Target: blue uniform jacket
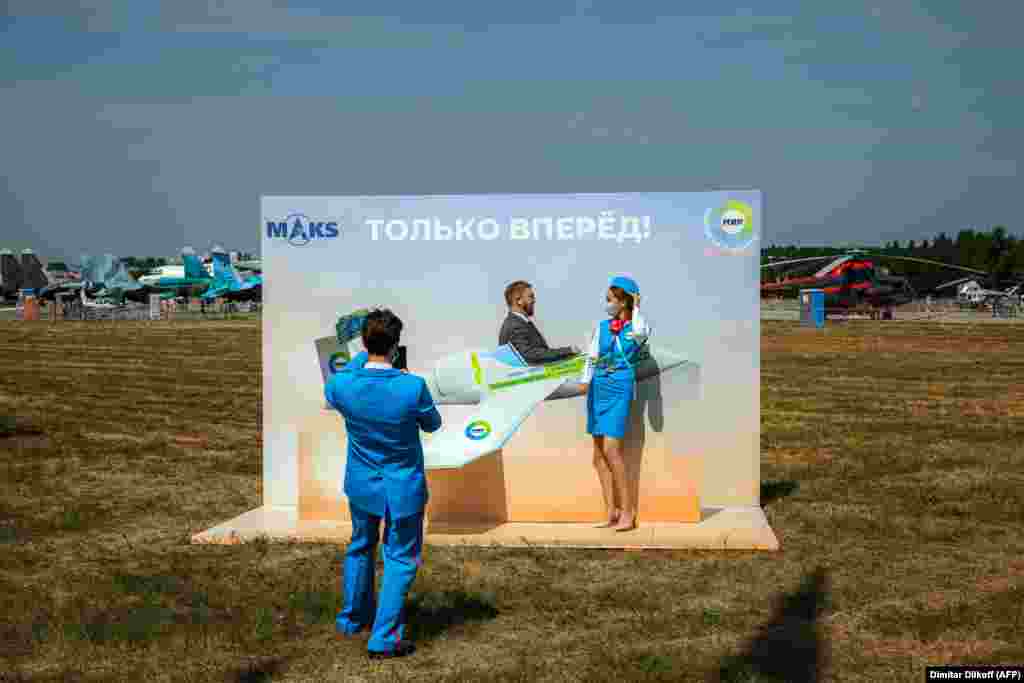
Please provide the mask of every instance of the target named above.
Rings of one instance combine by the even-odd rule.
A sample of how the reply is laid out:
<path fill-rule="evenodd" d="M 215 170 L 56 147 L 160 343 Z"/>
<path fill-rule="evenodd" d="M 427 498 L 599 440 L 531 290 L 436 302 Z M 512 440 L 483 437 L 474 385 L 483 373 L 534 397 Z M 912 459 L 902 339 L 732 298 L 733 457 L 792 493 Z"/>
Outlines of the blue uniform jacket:
<path fill-rule="evenodd" d="M 619 335 L 612 334 L 610 327 L 610 319 L 603 320 L 596 326 L 587 355 L 587 362 L 581 381 L 585 383 L 590 382 L 596 373 L 609 374 L 625 377 L 632 373 L 641 351 L 652 335 L 652 325 L 639 311 L 638 306 L 634 311 L 632 321 L 626 323 Z"/>
<path fill-rule="evenodd" d="M 432 433 L 441 427 L 442 421 L 425 381 L 421 377 L 392 369 L 364 368 L 368 355 L 363 351 L 330 379 L 325 388 L 326 401 L 344 416 L 348 442 L 344 492 L 354 507 L 384 518 L 386 510 L 394 520 L 422 512 L 429 498 L 419 429 Z"/>

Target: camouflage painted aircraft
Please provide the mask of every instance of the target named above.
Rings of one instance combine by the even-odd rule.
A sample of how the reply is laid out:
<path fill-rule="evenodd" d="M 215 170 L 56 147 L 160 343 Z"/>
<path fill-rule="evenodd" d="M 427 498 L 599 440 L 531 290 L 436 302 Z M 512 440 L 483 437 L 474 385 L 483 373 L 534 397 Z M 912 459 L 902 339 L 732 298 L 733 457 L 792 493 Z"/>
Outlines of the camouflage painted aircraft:
<path fill-rule="evenodd" d="M 196 254 L 195 250 L 187 246 L 182 249 L 183 276 L 170 276 L 158 274 L 160 269 L 156 269 L 156 273 L 142 276 L 138 281 L 146 288 L 146 297 L 150 293 L 158 293 L 163 298 L 172 298 L 176 296 L 188 297 L 196 293 L 202 294 L 215 284 L 215 279 L 204 266 Z"/>
<path fill-rule="evenodd" d="M 236 271 L 226 251 L 218 246 L 213 249 L 211 253 L 214 270 L 214 277 L 212 283 L 202 296 L 203 300 L 210 301 L 221 298 L 231 301 L 247 301 L 260 299 L 262 295 L 262 276 L 254 275 L 243 279 Z"/>

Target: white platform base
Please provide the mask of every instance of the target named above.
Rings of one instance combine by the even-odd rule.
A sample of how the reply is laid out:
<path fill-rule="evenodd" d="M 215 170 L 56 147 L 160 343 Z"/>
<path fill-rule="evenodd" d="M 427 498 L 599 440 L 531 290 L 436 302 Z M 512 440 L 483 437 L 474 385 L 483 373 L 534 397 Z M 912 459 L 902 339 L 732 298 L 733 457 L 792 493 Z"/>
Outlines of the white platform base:
<path fill-rule="evenodd" d="M 459 545 L 478 546 L 655 549 L 779 550 L 779 543 L 761 508 L 756 507 L 702 509 L 702 521 L 695 523 L 641 522 L 636 530 L 621 533 L 608 529 L 594 529 L 592 523 L 535 523 L 511 522 L 458 527 L 427 522 L 425 542 L 429 545 Z M 274 541 L 348 543 L 351 537 L 351 524 L 343 522 L 299 520 L 297 507 L 271 507 L 263 506 L 191 537 L 193 543 L 234 544 L 264 537 Z"/>

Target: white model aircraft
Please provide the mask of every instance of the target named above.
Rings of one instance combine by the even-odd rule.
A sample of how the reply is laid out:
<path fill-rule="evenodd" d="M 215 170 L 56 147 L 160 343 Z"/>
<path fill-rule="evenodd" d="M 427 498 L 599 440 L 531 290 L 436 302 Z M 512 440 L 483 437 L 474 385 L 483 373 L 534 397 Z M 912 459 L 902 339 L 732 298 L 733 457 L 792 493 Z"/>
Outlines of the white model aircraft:
<path fill-rule="evenodd" d="M 528 365 L 510 344 L 492 350 L 468 350 L 446 356 L 437 361 L 433 370 L 423 375 L 436 405 L 475 405 L 479 408 L 462 420 L 445 424 L 431 436 L 424 449 L 426 469 L 459 468 L 504 446 L 541 401 L 583 396 L 580 380 L 586 361 L 585 355 L 542 365 Z M 324 383 L 362 350 L 359 332 L 367 311 L 361 310 L 340 319 L 337 337 L 325 337 L 315 341 Z M 636 366 L 637 382 L 643 381 L 661 373 L 696 364 L 677 353 L 663 349 L 645 347 Z"/>

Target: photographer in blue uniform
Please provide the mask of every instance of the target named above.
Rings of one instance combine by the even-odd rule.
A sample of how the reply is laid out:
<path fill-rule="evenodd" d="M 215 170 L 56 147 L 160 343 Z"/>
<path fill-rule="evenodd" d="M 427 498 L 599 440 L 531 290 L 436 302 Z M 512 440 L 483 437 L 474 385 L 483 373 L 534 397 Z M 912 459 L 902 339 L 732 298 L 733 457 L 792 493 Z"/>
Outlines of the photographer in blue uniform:
<path fill-rule="evenodd" d="M 404 638 L 404 603 L 422 560 L 423 525 L 428 493 L 419 429 L 433 433 L 443 424 L 424 379 L 394 367 L 402 326 L 401 320 L 388 310 L 375 310 L 366 315 L 361 334 L 365 349 L 330 379 L 325 388 L 326 400 L 345 417 L 348 444 L 344 491 L 349 500 L 353 529 L 344 564 L 344 606 L 336 621 L 338 632 L 350 636 L 373 624 L 368 646 L 370 657 L 394 657 L 413 653 L 414 645 Z M 381 520 L 384 524 L 384 571 L 378 605 L 374 593 L 376 553 Z"/>

